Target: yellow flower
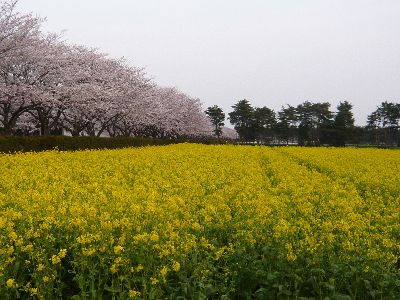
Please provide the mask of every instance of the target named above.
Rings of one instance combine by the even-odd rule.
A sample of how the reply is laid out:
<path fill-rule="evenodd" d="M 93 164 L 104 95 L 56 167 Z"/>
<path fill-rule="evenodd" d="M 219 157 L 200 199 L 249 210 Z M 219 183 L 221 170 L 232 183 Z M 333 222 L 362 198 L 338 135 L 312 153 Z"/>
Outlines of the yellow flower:
<path fill-rule="evenodd" d="M 135 298 L 140 296 L 140 292 L 137 291 L 133 289 L 131 289 L 128 294 L 129 298 Z"/>
<path fill-rule="evenodd" d="M 287 260 L 290 261 L 294 261 L 298 258 L 297 257 L 294 253 L 291 252 L 287 254 Z"/>
<path fill-rule="evenodd" d="M 224 254 L 226 250 L 226 247 L 224 246 L 218 250 L 215 254 L 216 255 L 215 260 L 219 260 Z"/>
<path fill-rule="evenodd" d="M 114 274 L 118 272 L 118 265 L 114 264 L 112 264 L 112 266 L 110 268 L 111 273 L 113 273 Z"/>
<path fill-rule="evenodd" d="M 86 247 L 83 247 L 82 250 L 83 255 L 86 256 L 90 256 L 96 252 L 96 249 L 95 248 L 91 248 L 87 249 Z"/>
<path fill-rule="evenodd" d="M 67 254 L 67 250 L 65 249 L 61 249 L 59 252 L 58 256 L 61 258 L 65 258 L 66 254 Z"/>
<path fill-rule="evenodd" d="M 118 245 L 114 247 L 114 253 L 117 255 L 119 255 L 124 249 L 122 246 Z"/>
<path fill-rule="evenodd" d="M 8 257 L 5 263 L 7 265 L 8 265 L 15 261 L 16 257 L 14 256 L 12 257 Z"/>
<path fill-rule="evenodd" d="M 15 285 L 15 280 L 13 279 L 8 279 L 6 282 L 7 287 L 9 288 L 13 288 Z"/>
<path fill-rule="evenodd" d="M 153 277 L 152 278 L 151 276 L 150 281 L 152 285 L 156 285 L 159 281 L 159 280 Z"/>
<path fill-rule="evenodd" d="M 37 295 L 38 291 L 38 288 L 31 288 L 30 291 L 30 296 L 32 296 Z"/>
<path fill-rule="evenodd" d="M 8 255 L 12 255 L 14 251 L 14 247 L 13 246 L 9 246 L 11 247 L 8 247 L 7 252 Z"/>
<path fill-rule="evenodd" d="M 38 263 L 37 270 L 37 271 L 41 271 L 44 270 L 45 266 L 44 265 L 40 263 L 39 265 Z"/>
<path fill-rule="evenodd" d="M 17 234 L 13 231 L 9 233 L 9 236 L 10 240 L 15 241 L 16 240 L 18 236 L 17 235 Z"/>
<path fill-rule="evenodd" d="M 29 245 L 23 246 L 21 247 L 21 251 L 24 252 L 29 252 L 33 250 L 33 245 L 31 244 L 27 244 Z"/>
<path fill-rule="evenodd" d="M 19 238 L 21 239 L 19 239 L 15 241 L 15 245 L 18 247 L 21 247 L 23 244 L 23 239 Z"/>
<path fill-rule="evenodd" d="M 172 265 L 172 269 L 176 272 L 178 272 L 180 269 L 180 263 L 176 261 L 174 261 Z"/>
<path fill-rule="evenodd" d="M 57 264 L 61 262 L 61 258 L 59 256 L 55 255 L 53 255 L 51 259 L 52 263 L 53 264 Z"/>
<path fill-rule="evenodd" d="M 162 278 L 165 278 L 168 272 L 168 268 L 166 266 L 162 267 L 162 269 L 160 270 L 160 274 Z"/>
<path fill-rule="evenodd" d="M 139 264 L 136 268 L 136 271 L 139 272 L 143 270 L 144 269 L 143 265 Z"/>
<path fill-rule="evenodd" d="M 201 226 L 198 222 L 194 222 L 192 225 L 192 228 L 197 231 L 200 231 L 201 230 Z"/>
<path fill-rule="evenodd" d="M 122 257 L 117 257 L 116 259 L 115 257 L 114 263 L 117 264 L 121 264 L 123 260 L 122 261 Z"/>
<path fill-rule="evenodd" d="M 159 240 L 159 237 L 157 233 L 152 233 L 150 236 L 150 240 L 154 242 Z"/>

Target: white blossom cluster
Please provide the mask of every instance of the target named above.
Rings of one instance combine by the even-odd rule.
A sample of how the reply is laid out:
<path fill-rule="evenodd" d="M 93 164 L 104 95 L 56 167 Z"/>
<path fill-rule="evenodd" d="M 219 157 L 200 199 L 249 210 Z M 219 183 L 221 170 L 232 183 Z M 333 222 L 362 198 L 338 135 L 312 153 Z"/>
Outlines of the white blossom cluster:
<path fill-rule="evenodd" d="M 191 97 L 174 88 L 160 87 L 148 77 L 143 69 L 128 65 L 124 59 L 115 59 L 94 49 L 79 45 L 71 45 L 61 40 L 57 34 L 44 34 L 41 30 L 42 19 L 29 14 L 22 14 L 15 11 L 16 1 L 0 1 L 0 134 L 8 135 L 38 131 L 43 135 L 62 129 L 73 136 L 86 135 L 98 136 L 102 135 L 117 136 L 176 137 L 188 136 L 199 137 L 212 135 L 212 131 L 210 121 L 203 111 L 199 100 Z"/>

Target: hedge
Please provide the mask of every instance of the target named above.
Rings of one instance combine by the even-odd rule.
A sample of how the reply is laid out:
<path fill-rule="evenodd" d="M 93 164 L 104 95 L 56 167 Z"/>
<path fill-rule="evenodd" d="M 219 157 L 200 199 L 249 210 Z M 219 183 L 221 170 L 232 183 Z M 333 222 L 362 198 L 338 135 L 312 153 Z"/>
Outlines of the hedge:
<path fill-rule="evenodd" d="M 57 149 L 61 151 L 71 151 L 91 149 L 113 149 L 129 147 L 137 147 L 153 145 L 163 145 L 186 142 L 193 142 L 209 144 L 219 143 L 217 140 L 185 139 L 155 139 L 145 138 L 123 137 L 116 137 L 112 138 L 104 137 L 79 137 L 57 136 L 0 136 L 0 153 L 28 152 L 32 151 L 36 152 Z"/>

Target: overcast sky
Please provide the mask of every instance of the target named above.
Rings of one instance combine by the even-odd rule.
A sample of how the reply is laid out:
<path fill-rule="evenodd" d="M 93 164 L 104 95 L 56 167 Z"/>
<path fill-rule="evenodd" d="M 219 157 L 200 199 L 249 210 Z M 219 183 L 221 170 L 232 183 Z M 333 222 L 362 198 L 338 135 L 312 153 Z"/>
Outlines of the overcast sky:
<path fill-rule="evenodd" d="M 265 106 L 278 110 L 285 104 L 296 105 L 304 101 L 329 101 L 334 111 L 338 102 L 346 100 L 353 104 L 357 124 L 364 124 L 367 116 L 383 101 L 400 102 L 400 0 L 192 0 L 19 0 L 18 9 L 23 12 L 30 12 L 47 18 L 43 30 L 54 32 L 65 30 L 64 38 L 72 43 L 94 46 L 114 57 L 124 56 L 131 64 L 146 68 L 148 74 L 162 86 L 175 86 L 189 95 L 200 98 L 204 108 L 217 103 L 227 114 L 238 100 L 246 98 L 255 106 Z"/>

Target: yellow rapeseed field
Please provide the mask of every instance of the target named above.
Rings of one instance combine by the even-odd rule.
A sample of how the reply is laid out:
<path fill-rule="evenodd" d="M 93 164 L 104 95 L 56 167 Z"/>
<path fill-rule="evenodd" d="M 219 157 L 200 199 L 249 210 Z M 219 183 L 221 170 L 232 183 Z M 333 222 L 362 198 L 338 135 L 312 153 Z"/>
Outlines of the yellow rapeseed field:
<path fill-rule="evenodd" d="M 301 297 L 319 299 L 400 299 L 400 152 L 396 150 L 242 146 L 211 146 L 191 144 L 116 150 L 29 153 L 0 156 L 0 299 L 30 298 L 39 299 L 130 299 L 293 299 Z"/>

